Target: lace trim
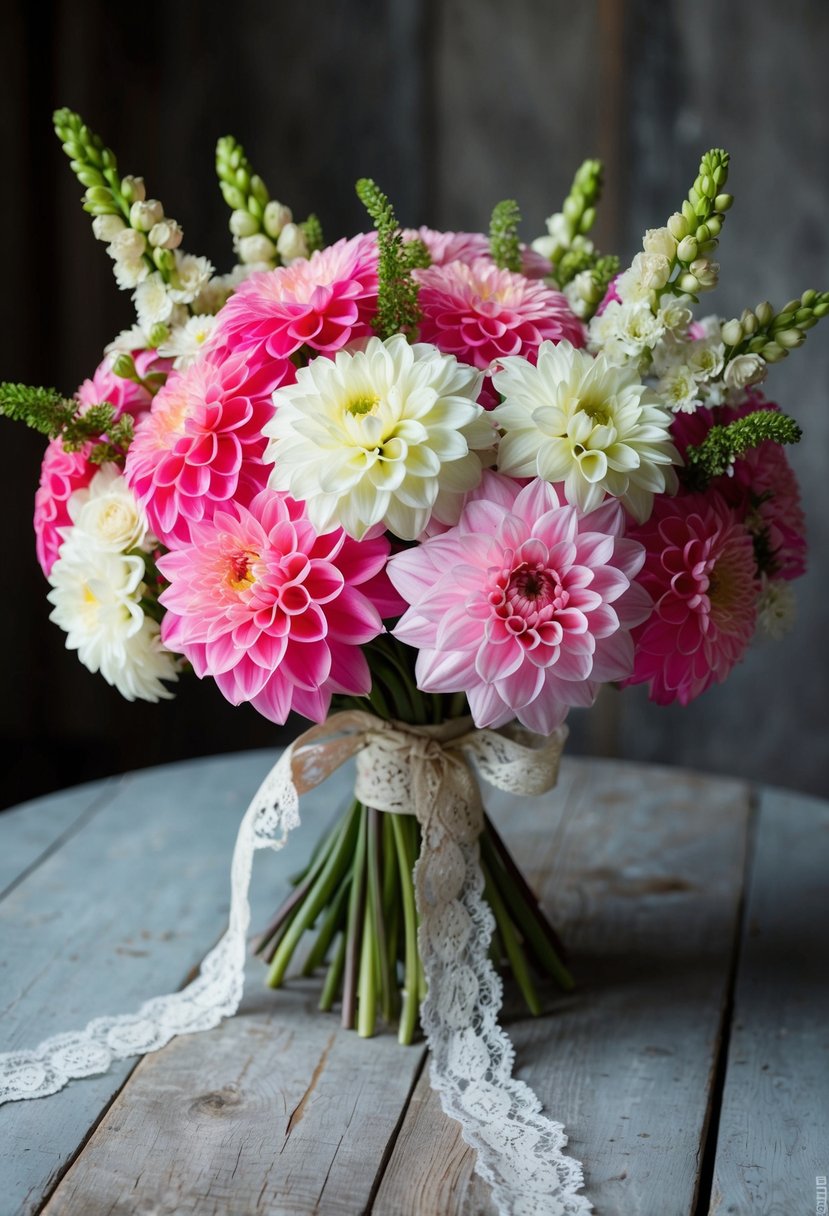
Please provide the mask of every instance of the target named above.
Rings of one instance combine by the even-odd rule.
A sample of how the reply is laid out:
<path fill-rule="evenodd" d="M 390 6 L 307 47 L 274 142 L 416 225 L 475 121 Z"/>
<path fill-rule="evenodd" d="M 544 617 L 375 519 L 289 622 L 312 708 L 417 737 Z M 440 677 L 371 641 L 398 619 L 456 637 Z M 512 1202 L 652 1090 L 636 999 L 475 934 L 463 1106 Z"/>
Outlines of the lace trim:
<path fill-rule="evenodd" d="M 420 925 L 419 944 L 428 990 L 420 1012 L 431 1055 L 431 1080 L 446 1113 L 460 1122 L 465 1140 L 477 1151 L 476 1171 L 490 1185 L 500 1214 L 515 1216 L 581 1216 L 594 1210 L 584 1194 L 581 1165 L 562 1151 L 567 1141 L 562 1125 L 542 1115 L 540 1101 L 526 1084 L 512 1076 L 515 1049 L 497 1021 L 502 999 L 501 982 L 487 957 L 494 921 L 484 900 L 478 846 L 483 811 L 470 760 L 488 782 L 513 793 L 538 794 L 554 785 L 565 734 L 563 730 L 547 741 L 517 729 L 472 731 L 468 720 L 436 728 L 407 727 L 355 711 L 339 714 L 307 732 L 285 752 L 260 787 L 241 822 L 231 865 L 231 908 L 227 933 L 203 961 L 198 977 L 182 991 L 146 1001 L 136 1014 L 93 1019 L 82 1031 L 51 1037 L 33 1050 L 0 1054 L 0 1103 L 46 1096 L 61 1089 L 69 1080 L 105 1072 L 113 1060 L 158 1050 L 179 1034 L 211 1029 L 236 1011 L 241 1000 L 250 909 L 248 897 L 254 853 L 261 848 L 281 849 L 299 820 L 298 796 L 319 783 L 350 756 L 357 754 L 356 796 L 368 805 L 393 813 L 415 811 L 422 826 L 423 848 L 414 875 Z"/>

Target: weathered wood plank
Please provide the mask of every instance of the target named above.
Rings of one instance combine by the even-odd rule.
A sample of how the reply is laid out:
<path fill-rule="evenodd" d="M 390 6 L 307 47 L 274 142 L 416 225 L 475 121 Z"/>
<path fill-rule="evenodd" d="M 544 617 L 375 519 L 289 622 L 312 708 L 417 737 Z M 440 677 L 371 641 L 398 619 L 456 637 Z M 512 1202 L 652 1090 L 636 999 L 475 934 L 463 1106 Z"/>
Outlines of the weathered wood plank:
<path fill-rule="evenodd" d="M 340 1028 L 337 1016 L 317 1013 L 319 985 L 295 980 L 275 998 L 255 987 L 261 966 L 249 983 L 249 994 L 240 1013 L 215 1031 L 179 1039 L 140 1064 L 44 1211 L 50 1216 L 128 1216 L 138 1209 L 160 1216 L 303 1216 L 312 1212 L 328 1216 L 350 1216 L 365 1209 L 424 1057 L 424 1047 L 401 1048 L 390 1033 L 368 1041 Z"/>
<path fill-rule="evenodd" d="M 586 1166 L 587 1192 L 602 1216 L 686 1216 L 693 1211 L 699 1165 L 741 894 L 749 798 L 743 783 L 699 777 L 680 771 L 595 761 L 585 764 L 564 763 L 561 785 L 545 806 L 541 800 L 513 801 L 487 793 L 487 800 L 522 863 L 565 934 L 579 986 L 573 997 L 550 997 L 549 1017 L 517 1020 L 509 1028 L 518 1052 L 519 1072 L 569 1132 L 571 1150 Z M 374 1216 L 426 1216 L 435 1212 L 487 1216 L 493 1211 L 486 1187 L 472 1176 L 472 1155 L 422 1078 L 417 1088 L 373 1207 Z"/>
<path fill-rule="evenodd" d="M 84 1025 L 92 1016 L 133 1010 L 146 998 L 178 987 L 216 939 L 227 921 L 229 858 L 241 812 L 276 754 L 251 753 L 136 773 L 122 781 L 110 805 L 55 851 L 0 904 L 0 932 L 4 945 L 0 969 L 0 1049 L 31 1047 L 50 1034 Z M 0 1192 L 7 1211 L 35 1212 L 134 1066 L 130 1061 L 116 1065 L 106 1076 L 84 1080 L 45 1100 L 0 1107 Z M 323 797 L 309 796 L 297 848 L 260 860 L 254 915 L 261 921 L 285 892 L 288 875 L 319 830 L 320 816 L 330 814 L 333 806 L 330 788 Z"/>
<path fill-rule="evenodd" d="M 823 802 L 770 790 L 762 795 L 736 992 L 710 1208 L 712 1216 L 752 1212 L 752 1216 L 778 1216 L 821 1211 L 817 1179 L 829 1175 L 829 1022 L 826 1015 L 829 1008 L 829 897 L 827 893 L 827 868 L 829 864 L 829 807 Z"/>
<path fill-rule="evenodd" d="M 2 850 L 0 854 L 0 899 L 17 880 L 51 850 L 59 846 L 66 837 L 79 829 L 89 816 L 101 810 L 114 795 L 117 783 L 114 779 L 80 786 L 46 798 L 39 799 L 6 812 L 0 822 L 2 826 Z"/>

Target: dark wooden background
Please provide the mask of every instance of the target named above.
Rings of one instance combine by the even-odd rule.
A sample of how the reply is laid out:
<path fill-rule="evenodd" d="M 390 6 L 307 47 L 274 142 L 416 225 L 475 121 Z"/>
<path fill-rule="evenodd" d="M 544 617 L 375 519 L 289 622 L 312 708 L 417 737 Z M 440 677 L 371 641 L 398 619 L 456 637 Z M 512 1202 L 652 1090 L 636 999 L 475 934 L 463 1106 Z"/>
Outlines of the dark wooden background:
<path fill-rule="evenodd" d="M 331 238 L 364 225 L 351 184 L 361 174 L 373 175 L 392 196 L 404 223 L 481 229 L 497 199 L 513 195 L 522 202 L 527 237 L 539 234 L 584 155 L 602 155 L 609 178 L 598 231 L 602 245 L 631 255 L 644 228 L 664 222 L 692 181 L 700 152 L 715 144 L 731 149 L 736 204 L 720 247 L 725 282 L 711 304 L 726 316 L 767 296 L 777 305 L 804 288 L 829 286 L 829 129 L 827 125 L 829 6 L 822 0 L 697 0 L 692 4 L 622 0 L 340 0 L 288 6 L 260 1 L 112 5 L 99 0 L 46 0 L 37 5 L 4 3 L 0 15 L 2 179 L 0 233 L 4 258 L 1 378 L 54 384 L 69 392 L 94 368 L 104 343 L 130 320 L 130 299 L 116 291 L 107 259 L 78 204 L 79 190 L 51 133 L 50 111 L 62 103 L 79 110 L 186 229 L 186 246 L 227 269 L 231 262 L 226 209 L 215 186 L 212 164 L 216 137 L 230 131 L 242 141 L 274 193 L 301 214 L 317 209 Z M 29 518 L 42 446 L 37 437 L 0 423 L 3 593 L 0 597 L 0 801 L 7 803 L 103 774 L 174 758 L 269 744 L 286 736 L 247 708 L 231 709 L 214 687 L 190 682 L 172 704 L 130 706 L 63 649 L 63 636 L 48 620 L 47 588 L 36 564 Z M 811 572 L 798 586 L 799 619 L 795 633 L 781 643 L 757 645 L 731 679 L 686 710 L 650 707 L 640 689 L 605 696 L 599 709 L 575 719 L 573 748 L 717 770 L 827 794 L 829 523 L 829 321 L 770 379 L 769 390 L 800 418 L 808 437 L 793 456 L 803 483 L 811 537 Z"/>

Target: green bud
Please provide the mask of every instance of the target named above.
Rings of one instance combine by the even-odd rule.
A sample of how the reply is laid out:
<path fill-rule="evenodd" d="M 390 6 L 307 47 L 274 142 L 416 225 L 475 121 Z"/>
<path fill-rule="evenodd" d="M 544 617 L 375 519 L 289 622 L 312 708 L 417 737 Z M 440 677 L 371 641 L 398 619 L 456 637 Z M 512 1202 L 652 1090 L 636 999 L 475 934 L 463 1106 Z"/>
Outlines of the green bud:
<path fill-rule="evenodd" d="M 695 235 L 697 242 L 704 243 L 710 239 L 710 230 L 707 224 L 703 223 L 698 226 Z"/>
<path fill-rule="evenodd" d="M 787 356 L 788 351 L 776 342 L 769 342 L 762 349 L 762 354 L 768 363 L 775 363 L 780 361 Z"/>
<path fill-rule="evenodd" d="M 111 193 L 109 189 L 103 186 L 92 186 L 85 191 L 84 198 L 86 202 L 93 203 L 106 203 L 110 201 L 111 197 Z"/>
<path fill-rule="evenodd" d="M 261 224 L 264 214 L 264 207 L 254 195 L 250 195 L 247 200 L 247 209 L 251 215 L 253 215 Z"/>
<path fill-rule="evenodd" d="M 592 228 L 596 218 L 596 209 L 593 207 L 588 207 L 585 211 L 581 219 L 579 226 L 579 231 L 583 234 L 588 233 Z"/>
<path fill-rule="evenodd" d="M 754 311 L 759 323 L 762 328 L 767 328 L 773 319 L 774 311 L 772 306 L 767 300 L 757 305 Z"/>
<path fill-rule="evenodd" d="M 128 203 L 145 200 L 146 195 L 146 190 L 143 178 L 130 175 L 126 175 L 121 182 L 121 192 Z"/>
<path fill-rule="evenodd" d="M 696 277 L 690 273 L 684 273 L 678 280 L 678 285 L 681 291 L 693 296 L 698 292 L 700 285 Z"/>
<path fill-rule="evenodd" d="M 714 208 L 716 212 L 723 213 L 728 211 L 733 204 L 734 199 L 732 194 L 724 193 L 718 194 L 714 200 Z"/>
<path fill-rule="evenodd" d="M 676 212 L 667 220 L 667 226 L 671 234 L 677 241 L 681 241 L 688 235 L 689 229 L 688 223 L 684 216 L 680 213 Z"/>
<path fill-rule="evenodd" d="M 244 192 L 248 190 L 250 186 L 250 175 L 244 166 L 239 166 L 233 174 L 233 181 L 237 188 Z"/>
<path fill-rule="evenodd" d="M 707 256 L 716 250 L 718 242 L 714 239 L 710 239 L 700 244 L 699 249 L 700 254 Z"/>
<path fill-rule="evenodd" d="M 563 204 L 562 211 L 565 217 L 569 220 L 571 224 L 579 221 L 582 213 L 582 206 L 580 200 L 573 195 L 569 195 L 565 200 Z"/>
<path fill-rule="evenodd" d="M 801 302 L 804 307 L 808 307 L 812 305 L 817 298 L 818 294 L 815 290 L 810 289 L 804 292 L 801 297 Z"/>
<path fill-rule="evenodd" d="M 801 345 L 805 340 L 805 334 L 799 328 L 789 328 L 775 334 L 775 341 L 781 346 L 786 349 L 794 349 Z"/>
<path fill-rule="evenodd" d="M 795 320 L 798 325 L 801 325 L 805 322 L 812 319 L 812 313 L 810 308 L 801 308 L 795 315 Z"/>
<path fill-rule="evenodd" d="M 81 166 L 75 170 L 77 177 L 81 184 L 87 187 L 94 187 L 103 185 L 104 180 L 100 172 L 94 168 Z"/>
<path fill-rule="evenodd" d="M 790 313 L 794 315 L 801 306 L 801 298 L 794 298 L 788 302 L 781 310 L 782 315 Z"/>
<path fill-rule="evenodd" d="M 722 228 L 722 221 L 717 215 L 713 215 L 707 220 L 706 224 L 710 237 L 718 237 Z"/>
<path fill-rule="evenodd" d="M 712 177 L 707 174 L 702 179 L 701 188 L 701 192 L 704 196 L 709 198 L 714 196 L 715 190 L 715 184 Z"/>
<path fill-rule="evenodd" d="M 93 203 L 83 202 L 83 209 L 88 213 L 94 215 L 119 214 L 120 210 L 115 201 L 111 199 L 107 202 Z"/>
<path fill-rule="evenodd" d="M 741 343 L 743 339 L 743 331 L 741 323 L 738 319 L 732 319 L 723 324 L 721 331 L 722 340 L 725 345 L 733 347 Z"/>
<path fill-rule="evenodd" d="M 818 322 L 818 317 L 812 314 L 805 320 L 799 322 L 799 327 L 803 330 L 807 330 L 813 328 Z"/>
<path fill-rule="evenodd" d="M 226 203 L 234 210 L 242 210 L 246 209 L 246 198 L 238 188 L 223 180 L 220 183 L 220 188 Z"/>
<path fill-rule="evenodd" d="M 709 201 L 705 198 L 701 198 L 695 205 L 693 209 L 695 217 L 704 218 L 709 214 Z"/>
<path fill-rule="evenodd" d="M 676 256 L 680 262 L 687 265 L 694 261 L 698 256 L 699 249 L 697 241 L 694 237 L 689 235 L 682 239 L 678 246 Z"/>
<path fill-rule="evenodd" d="M 263 209 L 267 204 L 269 200 L 269 194 L 264 182 L 258 175 L 253 175 L 250 180 L 249 189 L 253 194 L 257 201 Z"/>
<path fill-rule="evenodd" d="M 682 203 L 682 214 L 686 220 L 689 226 L 689 231 L 692 229 L 696 230 L 697 222 L 697 217 L 693 207 L 687 199 Z"/>
<path fill-rule="evenodd" d="M 154 349 L 161 345 L 168 339 L 170 332 L 169 327 L 163 323 L 159 322 L 152 326 L 149 335 L 150 344 Z"/>
<path fill-rule="evenodd" d="M 131 355 L 125 352 L 121 352 L 116 358 L 112 366 L 113 373 L 120 378 L 131 380 L 137 379 L 137 373 L 134 361 Z"/>
<path fill-rule="evenodd" d="M 821 318 L 829 313 L 829 301 L 817 303 L 813 308 L 813 315 L 817 318 Z"/>
<path fill-rule="evenodd" d="M 795 318 L 797 309 L 788 308 L 775 316 L 771 327 L 775 330 L 788 328 L 793 322 Z"/>
<path fill-rule="evenodd" d="M 758 318 L 751 310 L 745 309 L 741 315 L 740 321 L 742 330 L 745 336 L 749 337 L 756 333 L 759 327 Z"/>
<path fill-rule="evenodd" d="M 175 259 L 172 251 L 159 247 L 155 247 L 152 252 L 152 258 L 157 268 L 164 274 L 168 275 L 175 269 Z"/>
<path fill-rule="evenodd" d="M 765 335 L 761 333 L 752 338 L 748 345 L 747 350 L 748 353 L 761 353 L 767 343 L 767 339 Z"/>

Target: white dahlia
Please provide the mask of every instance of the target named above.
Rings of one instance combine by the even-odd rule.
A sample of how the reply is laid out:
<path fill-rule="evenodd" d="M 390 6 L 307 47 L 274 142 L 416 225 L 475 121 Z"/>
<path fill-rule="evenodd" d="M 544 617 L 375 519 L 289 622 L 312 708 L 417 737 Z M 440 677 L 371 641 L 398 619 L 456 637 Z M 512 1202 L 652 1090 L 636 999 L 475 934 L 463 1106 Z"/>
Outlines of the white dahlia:
<path fill-rule="evenodd" d="M 551 483 L 562 483 L 567 501 L 586 513 L 599 505 L 607 494 L 620 499 L 637 520 L 644 521 L 650 514 L 654 493 L 674 493 L 678 482 L 672 465 L 681 461 L 668 433 L 672 417 L 648 388 L 638 382 L 636 368 L 611 366 L 603 354 L 594 357 L 564 341 L 554 345 L 548 341 L 541 344 L 536 367 L 517 357 L 503 358 L 492 382 L 504 400 L 491 414 L 503 433 L 498 450 L 498 466 L 502 472 L 517 477 L 539 477 Z"/>
<path fill-rule="evenodd" d="M 114 553 L 120 553 L 142 546 L 147 535 L 148 525 L 144 511 L 115 464 L 105 464 L 94 476 L 88 487 L 73 492 L 67 504 L 69 514 L 76 529 L 86 534 L 96 547 Z"/>
<path fill-rule="evenodd" d="M 401 539 L 417 539 L 433 515 L 445 523 L 455 523 L 464 493 L 478 485 L 483 464 L 477 452 L 494 446 L 494 430 L 476 399 L 481 387 L 481 373 L 427 344 L 410 345 L 401 334 L 385 340 L 370 338 L 361 351 L 339 351 L 333 359 L 319 358 L 298 371 L 296 383 L 274 391 L 275 416 L 263 429 L 269 440 L 264 460 L 274 465 L 268 485 L 306 502 L 309 517 L 319 533 L 341 526 L 350 535 L 360 540 L 369 528 L 381 523 Z"/>
<path fill-rule="evenodd" d="M 176 657 L 160 645 L 158 624 L 144 613 L 140 602 L 145 572 L 144 560 L 138 555 L 126 555 L 101 549 L 79 528 L 70 529 L 48 578 L 52 589 L 47 597 L 54 606 L 49 618 L 67 633 L 66 648 L 77 650 L 80 661 L 92 672 L 98 672 L 128 700 L 140 699 L 154 701 L 172 696 L 160 680 L 177 680 Z"/>

